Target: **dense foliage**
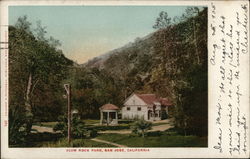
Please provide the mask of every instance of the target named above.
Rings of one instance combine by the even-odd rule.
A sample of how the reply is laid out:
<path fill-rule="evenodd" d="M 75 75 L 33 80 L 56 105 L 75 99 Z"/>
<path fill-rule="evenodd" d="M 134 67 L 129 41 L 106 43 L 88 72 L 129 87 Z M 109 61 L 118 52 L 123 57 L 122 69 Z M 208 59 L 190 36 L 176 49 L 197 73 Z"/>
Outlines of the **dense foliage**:
<path fill-rule="evenodd" d="M 41 121 L 55 118 L 55 114 L 59 114 L 62 113 L 62 105 L 64 105 L 62 99 L 62 90 L 61 81 L 66 78 L 67 68 L 68 66 L 72 65 L 72 61 L 65 58 L 61 50 L 57 49 L 56 47 L 59 43 L 51 37 L 50 39 L 44 38 L 45 32 L 39 24 L 37 27 L 36 32 L 31 30 L 31 23 L 27 22 L 27 17 L 24 16 L 19 18 L 15 26 L 9 26 L 9 88 L 10 90 L 9 95 L 10 99 L 9 108 L 9 121 L 10 119 L 9 131 L 10 143 L 14 144 L 19 141 L 22 141 L 30 132 L 34 120 L 38 120 Z"/>
<path fill-rule="evenodd" d="M 72 120 L 71 119 L 72 129 L 71 127 L 72 137 L 75 138 L 80 138 L 93 137 L 97 136 L 97 130 L 93 129 L 89 129 L 86 127 L 84 122 L 80 119 L 79 115 L 75 114 L 74 113 Z M 60 116 L 59 119 L 59 121 L 53 128 L 54 131 L 58 131 L 62 132 L 62 134 L 66 137 L 68 134 L 68 120 L 66 116 Z"/>
<path fill-rule="evenodd" d="M 99 119 L 100 115 L 99 114 L 99 108 L 103 105 L 108 103 L 112 103 L 116 105 L 121 105 L 123 101 L 123 98 L 121 98 L 121 94 L 119 86 L 119 83 L 117 86 L 115 79 L 109 76 L 108 73 L 103 70 L 101 71 L 95 68 L 90 68 L 90 69 L 75 67 L 77 68 L 72 68 L 69 77 L 68 81 L 72 84 L 72 102 L 73 108 L 78 110 L 80 115 L 81 119 L 89 119 L 87 118 Z"/>

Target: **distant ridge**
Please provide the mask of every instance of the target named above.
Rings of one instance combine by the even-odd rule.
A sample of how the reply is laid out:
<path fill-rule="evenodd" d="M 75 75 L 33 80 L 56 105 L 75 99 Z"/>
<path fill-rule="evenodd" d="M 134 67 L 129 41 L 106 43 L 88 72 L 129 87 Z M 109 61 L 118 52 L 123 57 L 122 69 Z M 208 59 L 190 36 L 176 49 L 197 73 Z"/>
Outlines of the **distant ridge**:
<path fill-rule="evenodd" d="M 114 49 L 105 53 L 100 55 L 100 56 L 95 57 L 82 64 L 79 64 L 79 67 L 86 67 L 91 68 L 96 67 L 101 69 L 104 68 L 104 64 L 107 59 L 112 55 L 118 54 L 131 47 L 135 46 L 139 41 L 143 41 L 148 39 L 152 37 L 153 33 L 151 33 L 141 38 L 137 37 L 134 41 L 135 42 L 130 42 L 119 48 Z"/>

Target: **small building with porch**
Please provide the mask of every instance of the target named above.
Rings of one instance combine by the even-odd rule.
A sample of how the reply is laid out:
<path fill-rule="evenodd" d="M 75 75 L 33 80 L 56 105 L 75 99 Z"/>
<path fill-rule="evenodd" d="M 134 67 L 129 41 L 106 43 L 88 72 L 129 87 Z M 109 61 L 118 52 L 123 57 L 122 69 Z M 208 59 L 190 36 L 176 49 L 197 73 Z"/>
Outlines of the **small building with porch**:
<path fill-rule="evenodd" d="M 114 125 L 118 124 L 118 115 L 119 107 L 115 105 L 111 104 L 106 104 L 104 105 L 99 108 L 100 112 L 100 124 L 102 125 L 106 124 L 104 125 Z"/>
<path fill-rule="evenodd" d="M 164 113 L 168 115 L 169 113 L 169 107 L 173 106 L 172 105 L 172 103 L 166 98 L 157 97 L 155 94 L 138 94 L 134 93 L 128 97 L 125 101 L 121 111 L 122 113 L 122 119 L 143 119 L 148 121 L 152 121 L 161 120 L 162 118 L 162 114 Z"/>

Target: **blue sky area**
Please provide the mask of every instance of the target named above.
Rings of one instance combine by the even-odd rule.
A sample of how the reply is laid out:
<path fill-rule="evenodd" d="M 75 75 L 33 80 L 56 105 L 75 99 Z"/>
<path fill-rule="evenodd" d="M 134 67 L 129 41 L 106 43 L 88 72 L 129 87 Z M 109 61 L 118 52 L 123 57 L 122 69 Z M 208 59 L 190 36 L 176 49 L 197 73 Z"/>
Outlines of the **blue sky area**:
<path fill-rule="evenodd" d="M 160 11 L 167 11 L 170 17 L 179 16 L 184 13 L 186 6 L 9 6 L 9 24 L 13 26 L 16 22 L 18 17 L 27 15 L 28 19 L 32 24 L 33 28 L 35 28 L 37 20 L 41 20 L 42 26 L 46 26 L 47 36 L 52 36 L 56 39 L 60 40 L 62 44 L 61 48 L 66 56 L 67 57 L 79 63 L 84 63 L 90 59 L 106 52 L 122 46 L 133 41 L 137 37 L 143 37 L 154 31 L 153 26 Z"/>

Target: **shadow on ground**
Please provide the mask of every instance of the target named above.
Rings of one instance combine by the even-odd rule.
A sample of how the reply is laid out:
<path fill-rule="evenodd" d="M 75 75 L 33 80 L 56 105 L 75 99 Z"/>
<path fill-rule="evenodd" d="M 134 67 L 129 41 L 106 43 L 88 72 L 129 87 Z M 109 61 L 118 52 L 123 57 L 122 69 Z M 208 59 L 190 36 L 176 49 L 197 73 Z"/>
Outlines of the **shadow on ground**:
<path fill-rule="evenodd" d="M 41 147 L 45 144 L 49 142 L 55 142 L 59 140 L 59 139 L 63 137 L 64 136 L 60 133 L 56 133 L 42 132 L 39 132 L 35 133 L 31 133 L 27 138 L 26 142 L 20 143 L 22 144 L 14 145 L 10 145 L 10 147 Z"/>

